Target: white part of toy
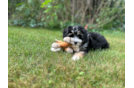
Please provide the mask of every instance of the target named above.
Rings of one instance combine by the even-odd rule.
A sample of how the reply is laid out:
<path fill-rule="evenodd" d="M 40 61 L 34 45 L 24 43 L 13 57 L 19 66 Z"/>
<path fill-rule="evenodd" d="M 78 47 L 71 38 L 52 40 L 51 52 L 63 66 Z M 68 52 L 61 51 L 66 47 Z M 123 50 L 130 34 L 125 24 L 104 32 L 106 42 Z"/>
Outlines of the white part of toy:
<path fill-rule="evenodd" d="M 52 52 L 56 52 L 61 50 L 60 45 L 57 43 L 53 43 L 51 46 L 51 50 Z"/>
<path fill-rule="evenodd" d="M 73 53 L 73 49 L 69 47 L 68 47 L 66 51 L 66 52 L 71 53 Z"/>
<path fill-rule="evenodd" d="M 60 48 L 55 48 L 51 47 L 51 51 L 54 52 L 60 51 L 62 49 Z"/>

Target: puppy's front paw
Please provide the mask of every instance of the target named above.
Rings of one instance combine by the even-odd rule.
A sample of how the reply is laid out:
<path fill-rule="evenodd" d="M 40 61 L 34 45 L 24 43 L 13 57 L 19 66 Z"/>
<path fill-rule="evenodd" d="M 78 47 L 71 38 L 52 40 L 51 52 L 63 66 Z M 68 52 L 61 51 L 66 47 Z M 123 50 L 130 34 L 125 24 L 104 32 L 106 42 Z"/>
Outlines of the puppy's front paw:
<path fill-rule="evenodd" d="M 72 60 L 76 61 L 80 59 L 80 57 L 76 55 L 75 54 L 72 58 Z"/>
<path fill-rule="evenodd" d="M 83 58 L 84 54 L 84 52 L 80 51 L 82 52 L 75 53 L 72 58 L 72 60 L 74 60 L 75 61 L 81 59 L 79 58 Z"/>

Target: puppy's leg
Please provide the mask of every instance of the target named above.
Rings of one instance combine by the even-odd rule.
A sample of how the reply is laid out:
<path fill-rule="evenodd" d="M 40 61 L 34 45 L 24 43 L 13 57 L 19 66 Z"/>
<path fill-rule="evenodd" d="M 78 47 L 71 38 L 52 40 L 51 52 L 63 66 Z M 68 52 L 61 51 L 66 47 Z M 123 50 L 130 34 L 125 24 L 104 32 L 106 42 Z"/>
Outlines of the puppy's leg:
<path fill-rule="evenodd" d="M 84 52 L 82 51 L 79 52 L 74 54 L 72 58 L 72 60 L 74 60 L 75 61 L 81 59 L 79 58 L 83 58 L 84 54 Z"/>
<path fill-rule="evenodd" d="M 67 51 L 65 52 L 72 53 L 73 53 L 73 49 L 69 47 L 65 49 Z"/>

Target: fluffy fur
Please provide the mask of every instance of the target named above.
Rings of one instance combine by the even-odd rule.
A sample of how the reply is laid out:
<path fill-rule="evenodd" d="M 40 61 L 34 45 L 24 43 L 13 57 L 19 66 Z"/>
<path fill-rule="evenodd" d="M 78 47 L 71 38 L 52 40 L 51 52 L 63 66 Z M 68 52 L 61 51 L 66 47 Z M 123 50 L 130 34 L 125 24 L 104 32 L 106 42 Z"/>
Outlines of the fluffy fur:
<path fill-rule="evenodd" d="M 72 60 L 78 60 L 83 57 L 83 56 L 89 52 L 89 50 L 104 49 L 109 48 L 109 44 L 105 38 L 105 37 L 98 33 L 92 32 L 88 32 L 88 31 L 83 28 L 85 27 L 79 26 L 70 26 L 66 28 L 63 30 L 63 38 L 68 37 L 70 37 L 74 39 L 74 41 L 70 43 L 73 45 L 73 49 L 72 50 L 74 54 L 74 57 L 73 55 Z M 76 49 L 75 51 L 75 47 L 77 47 Z"/>

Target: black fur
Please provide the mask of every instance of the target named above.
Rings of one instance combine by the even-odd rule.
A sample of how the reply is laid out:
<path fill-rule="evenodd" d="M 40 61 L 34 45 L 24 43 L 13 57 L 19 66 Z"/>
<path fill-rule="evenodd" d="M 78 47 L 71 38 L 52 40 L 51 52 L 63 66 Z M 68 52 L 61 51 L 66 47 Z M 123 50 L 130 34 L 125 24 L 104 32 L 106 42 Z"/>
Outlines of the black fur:
<path fill-rule="evenodd" d="M 77 31 L 73 34 L 77 35 L 77 32 L 80 31 L 81 33 L 81 37 L 80 38 L 82 41 L 82 45 L 80 47 L 80 51 L 85 51 L 83 52 L 88 53 L 89 50 L 104 49 L 109 48 L 109 44 L 105 38 L 105 37 L 98 33 L 92 32 L 88 32 L 88 31 L 83 28 L 85 27 L 79 26 L 71 26 L 67 27 L 67 28 L 63 30 L 63 38 L 68 36 L 69 33 L 71 33 L 71 30 L 75 30 Z M 85 43 L 86 46 L 84 46 Z"/>

